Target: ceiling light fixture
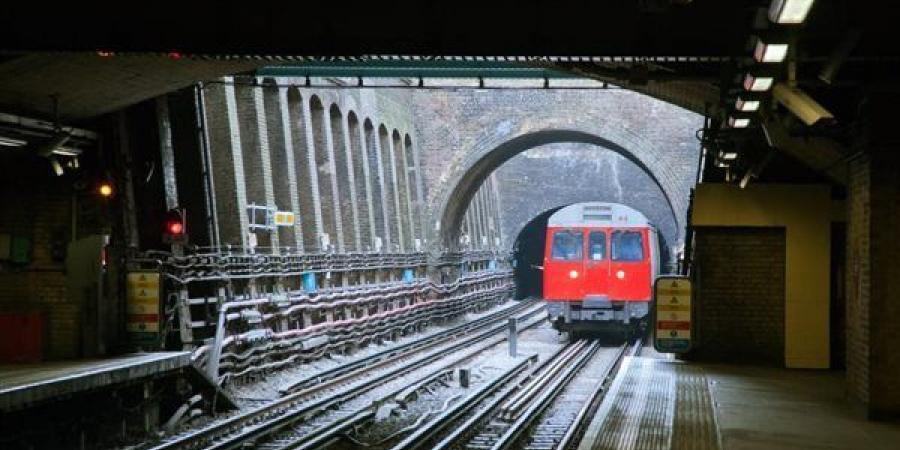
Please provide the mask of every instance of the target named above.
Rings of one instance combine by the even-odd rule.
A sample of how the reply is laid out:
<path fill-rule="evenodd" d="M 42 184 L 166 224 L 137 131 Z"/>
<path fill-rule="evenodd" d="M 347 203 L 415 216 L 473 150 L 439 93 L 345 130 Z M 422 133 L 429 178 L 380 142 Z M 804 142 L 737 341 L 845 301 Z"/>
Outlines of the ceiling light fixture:
<path fill-rule="evenodd" d="M 773 86 L 774 78 L 770 76 L 758 76 L 749 73 L 744 77 L 743 86 L 745 90 L 753 92 L 759 92 L 768 91 Z"/>
<path fill-rule="evenodd" d="M 735 109 L 742 112 L 754 112 L 758 110 L 760 106 L 760 101 L 753 99 L 747 99 L 743 97 L 738 97 L 735 103 Z"/>
<path fill-rule="evenodd" d="M 82 153 L 80 149 L 69 147 L 61 146 L 52 150 L 53 154 L 65 156 L 77 156 Z"/>
<path fill-rule="evenodd" d="M 728 126 L 732 128 L 747 128 L 750 124 L 750 118 L 730 116 L 728 119 Z"/>
<path fill-rule="evenodd" d="M 60 176 L 64 175 L 64 169 L 62 165 L 56 157 L 51 156 L 49 160 L 50 160 L 51 168 L 52 168 L 55 175 Z"/>
<path fill-rule="evenodd" d="M 761 38 L 757 38 L 754 54 L 754 58 L 757 62 L 764 63 L 778 63 L 783 62 L 787 55 L 789 47 L 789 45 L 785 43 L 767 43 Z"/>
<path fill-rule="evenodd" d="M 739 153 L 735 152 L 729 152 L 725 151 L 727 152 L 721 152 L 719 157 L 723 160 L 730 161 L 737 159 Z"/>
<path fill-rule="evenodd" d="M 773 0 L 769 8 L 769 18 L 772 22 L 780 24 L 801 24 L 805 19 L 815 0 Z"/>
<path fill-rule="evenodd" d="M 0 136 L 0 145 L 4 146 L 15 147 L 20 147 L 26 145 L 27 143 L 26 141 L 19 139 Z"/>

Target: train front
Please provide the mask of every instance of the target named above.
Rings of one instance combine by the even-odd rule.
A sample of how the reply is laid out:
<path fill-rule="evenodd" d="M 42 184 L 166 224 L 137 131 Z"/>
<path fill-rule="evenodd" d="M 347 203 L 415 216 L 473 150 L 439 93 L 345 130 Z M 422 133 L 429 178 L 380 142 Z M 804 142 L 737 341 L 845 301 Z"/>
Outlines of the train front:
<path fill-rule="evenodd" d="M 632 331 L 646 325 L 649 315 L 652 284 L 658 272 L 658 255 L 656 230 L 640 212 L 620 204 L 592 202 L 567 206 L 554 213 L 548 221 L 544 259 L 543 290 L 550 318 L 555 328 L 563 331 L 586 332 L 613 330 Z"/>

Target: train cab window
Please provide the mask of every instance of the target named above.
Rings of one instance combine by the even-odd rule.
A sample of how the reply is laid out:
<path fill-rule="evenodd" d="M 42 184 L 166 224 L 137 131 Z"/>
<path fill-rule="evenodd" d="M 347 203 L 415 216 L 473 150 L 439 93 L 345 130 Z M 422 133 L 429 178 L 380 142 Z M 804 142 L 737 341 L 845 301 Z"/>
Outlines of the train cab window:
<path fill-rule="evenodd" d="M 574 261 L 582 259 L 583 236 L 580 231 L 563 230 L 554 232 L 552 246 L 552 258 L 556 260 L 563 260 Z"/>
<path fill-rule="evenodd" d="M 635 231 L 629 231 L 617 230 L 612 233 L 611 245 L 612 257 L 613 261 L 642 261 L 644 257 L 642 233 Z"/>
<path fill-rule="evenodd" d="M 605 259 L 606 249 L 606 236 L 604 231 L 592 231 L 589 235 L 588 251 L 589 250 L 588 256 L 590 260 L 598 261 Z"/>

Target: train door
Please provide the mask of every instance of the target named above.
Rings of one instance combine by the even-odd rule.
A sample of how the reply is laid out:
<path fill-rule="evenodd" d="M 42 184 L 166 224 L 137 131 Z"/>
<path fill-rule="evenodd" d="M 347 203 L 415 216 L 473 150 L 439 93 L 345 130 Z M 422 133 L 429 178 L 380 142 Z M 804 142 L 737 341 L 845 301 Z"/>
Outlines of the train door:
<path fill-rule="evenodd" d="M 610 287 L 610 300 L 648 300 L 651 294 L 650 290 L 652 285 L 648 228 L 633 228 L 631 229 L 615 229 L 610 234 L 610 279 L 615 278 Z"/>
<path fill-rule="evenodd" d="M 548 300 L 580 300 L 583 296 L 582 282 L 584 277 L 584 264 L 583 260 L 584 246 L 584 232 L 580 229 L 564 229 L 552 228 L 548 230 L 547 248 L 545 252 L 544 271 L 544 298 Z"/>
<path fill-rule="evenodd" d="M 587 238 L 587 249 L 585 261 L 585 267 L 584 288 L 586 297 L 606 297 L 609 289 L 610 264 L 610 259 L 608 254 L 607 235 L 607 229 L 592 228 L 588 229 Z"/>

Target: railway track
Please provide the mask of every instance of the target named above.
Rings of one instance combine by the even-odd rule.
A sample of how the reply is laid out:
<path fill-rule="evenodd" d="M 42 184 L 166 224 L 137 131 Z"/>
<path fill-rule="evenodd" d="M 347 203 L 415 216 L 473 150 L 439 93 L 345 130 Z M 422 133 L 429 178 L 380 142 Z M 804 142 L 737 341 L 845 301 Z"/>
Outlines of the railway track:
<path fill-rule="evenodd" d="M 297 382 L 287 388 L 284 397 L 248 411 L 219 420 L 197 430 L 191 430 L 145 448 L 149 450 L 161 450 L 204 449 L 219 450 L 250 447 L 265 443 L 266 448 L 294 448 L 315 443 L 340 429 L 340 424 L 367 418 L 371 411 L 352 404 L 352 400 L 361 399 L 368 407 L 372 401 L 363 399 L 365 394 L 381 386 L 394 382 L 416 370 L 448 367 L 472 357 L 505 339 L 506 319 L 513 316 L 525 324 L 522 329 L 544 322 L 545 316 L 535 317 L 543 311 L 543 306 L 533 301 L 517 305 L 427 338 L 391 349 Z M 330 417 L 324 422 L 312 419 L 322 415 Z"/>
<path fill-rule="evenodd" d="M 513 448 L 544 449 L 564 449 L 574 444 L 583 431 L 585 420 L 598 405 L 607 384 L 624 356 L 637 354 L 640 349 L 640 339 L 631 345 L 625 344 L 619 347 L 602 347 L 597 341 L 579 340 L 567 346 L 530 372 L 507 384 L 486 387 L 478 401 L 462 402 L 441 417 L 423 426 L 392 448 L 393 450 L 432 449 L 451 449 L 496 450 Z"/>

